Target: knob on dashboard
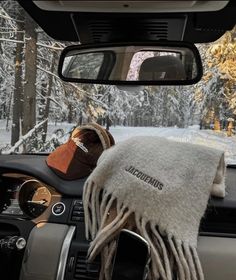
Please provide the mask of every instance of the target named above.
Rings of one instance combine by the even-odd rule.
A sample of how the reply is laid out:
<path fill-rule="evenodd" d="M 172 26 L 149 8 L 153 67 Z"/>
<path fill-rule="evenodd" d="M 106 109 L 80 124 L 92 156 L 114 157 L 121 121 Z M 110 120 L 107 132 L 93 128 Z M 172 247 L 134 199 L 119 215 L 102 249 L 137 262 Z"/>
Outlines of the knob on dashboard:
<path fill-rule="evenodd" d="M 18 250 L 20 250 L 24 249 L 26 245 L 26 241 L 23 237 L 19 237 L 16 242 L 15 245 Z"/>
<path fill-rule="evenodd" d="M 0 250 L 20 250 L 24 249 L 26 245 L 26 241 L 23 237 L 17 236 L 6 236 L 5 238 L 1 239 L 0 240 Z"/>

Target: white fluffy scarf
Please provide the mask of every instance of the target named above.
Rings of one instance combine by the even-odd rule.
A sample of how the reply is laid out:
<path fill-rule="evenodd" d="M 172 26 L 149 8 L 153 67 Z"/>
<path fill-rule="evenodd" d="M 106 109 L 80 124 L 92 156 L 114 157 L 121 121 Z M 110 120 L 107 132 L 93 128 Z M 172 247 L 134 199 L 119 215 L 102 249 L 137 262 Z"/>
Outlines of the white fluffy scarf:
<path fill-rule="evenodd" d="M 104 152 L 100 158 L 97 166 L 85 183 L 83 199 L 85 213 L 86 233 L 87 239 L 92 238 L 88 255 L 91 260 L 100 252 L 102 257 L 102 266 L 100 279 L 109 279 L 111 263 L 116 247 L 116 238 L 121 228 L 126 227 L 136 231 L 148 241 L 151 247 L 151 261 L 149 279 L 161 279 L 168 280 L 175 279 L 173 275 L 177 275 L 179 280 L 202 280 L 204 277 L 196 249 L 199 225 L 206 208 L 210 193 L 221 197 L 225 196 L 225 187 L 224 183 L 225 165 L 223 152 L 202 146 L 176 142 L 157 137 L 136 137 L 120 143 Z"/>

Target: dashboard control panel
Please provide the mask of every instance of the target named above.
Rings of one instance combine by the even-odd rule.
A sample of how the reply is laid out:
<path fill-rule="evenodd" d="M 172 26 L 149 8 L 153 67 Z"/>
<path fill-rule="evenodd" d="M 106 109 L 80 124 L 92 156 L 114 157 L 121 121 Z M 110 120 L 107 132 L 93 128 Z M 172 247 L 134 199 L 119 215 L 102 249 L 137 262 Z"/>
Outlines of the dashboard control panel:
<path fill-rule="evenodd" d="M 40 216 L 51 206 L 52 198 L 56 196 L 59 197 L 55 190 L 51 187 L 34 178 L 24 177 L 15 177 L 8 174 L 7 176 L 3 176 L 0 185 L 0 216 L 12 216 L 24 219 L 34 219 Z M 59 205 L 61 203 L 57 203 L 57 212 L 59 207 L 65 209 L 61 213 L 66 209 Z M 53 207 L 55 208 L 55 202 Z"/>

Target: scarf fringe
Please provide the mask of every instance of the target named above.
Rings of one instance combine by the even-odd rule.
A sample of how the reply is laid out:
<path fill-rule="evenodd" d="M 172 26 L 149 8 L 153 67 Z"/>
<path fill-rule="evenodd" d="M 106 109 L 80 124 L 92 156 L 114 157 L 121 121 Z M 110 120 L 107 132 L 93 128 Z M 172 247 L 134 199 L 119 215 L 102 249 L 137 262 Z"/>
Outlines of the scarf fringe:
<path fill-rule="evenodd" d="M 153 280 L 204 280 L 203 272 L 196 248 L 185 242 L 176 239 L 173 235 L 161 234 L 158 229 L 158 225 L 153 224 L 151 221 L 147 221 L 133 212 L 126 206 L 118 202 L 115 197 L 108 193 L 103 189 L 99 189 L 94 182 L 88 181 L 85 186 L 83 196 L 85 219 L 85 232 L 87 240 L 92 239 L 88 253 L 88 257 L 91 262 L 100 253 L 102 262 L 100 276 L 99 280 L 109 280 L 111 277 L 111 269 L 113 260 L 116 250 L 116 238 L 122 228 L 131 228 L 146 239 L 150 246 L 151 252 L 151 259 L 148 279 Z M 114 210 L 114 205 L 116 205 L 116 216 L 109 222 L 110 211 Z M 128 225 L 129 218 L 133 215 L 134 219 L 134 225 Z"/>

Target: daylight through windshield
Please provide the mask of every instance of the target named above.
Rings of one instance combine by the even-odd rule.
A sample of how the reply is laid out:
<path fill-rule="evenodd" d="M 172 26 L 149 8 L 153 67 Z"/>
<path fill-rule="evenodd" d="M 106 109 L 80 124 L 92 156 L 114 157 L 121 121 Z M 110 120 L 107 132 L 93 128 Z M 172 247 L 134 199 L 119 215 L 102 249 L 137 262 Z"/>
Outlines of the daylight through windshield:
<path fill-rule="evenodd" d="M 197 46 L 201 54 L 204 68 L 204 76 L 200 82 L 192 86 L 148 86 L 127 91 L 115 86 L 89 85 L 66 83 L 60 80 L 57 74 L 58 59 L 63 48 L 76 42 L 58 42 L 48 37 L 19 6 L 15 1 L 1 1 L 0 6 L 0 146 L 0 153 L 48 153 L 67 140 L 75 126 L 90 122 L 97 122 L 111 131 L 117 143 L 135 135 L 155 135 L 183 142 L 188 142 L 217 148 L 225 151 L 227 164 L 236 164 L 236 88 L 235 84 L 236 78 L 236 28 L 228 32 L 216 42 L 207 44 L 198 44 Z"/>

